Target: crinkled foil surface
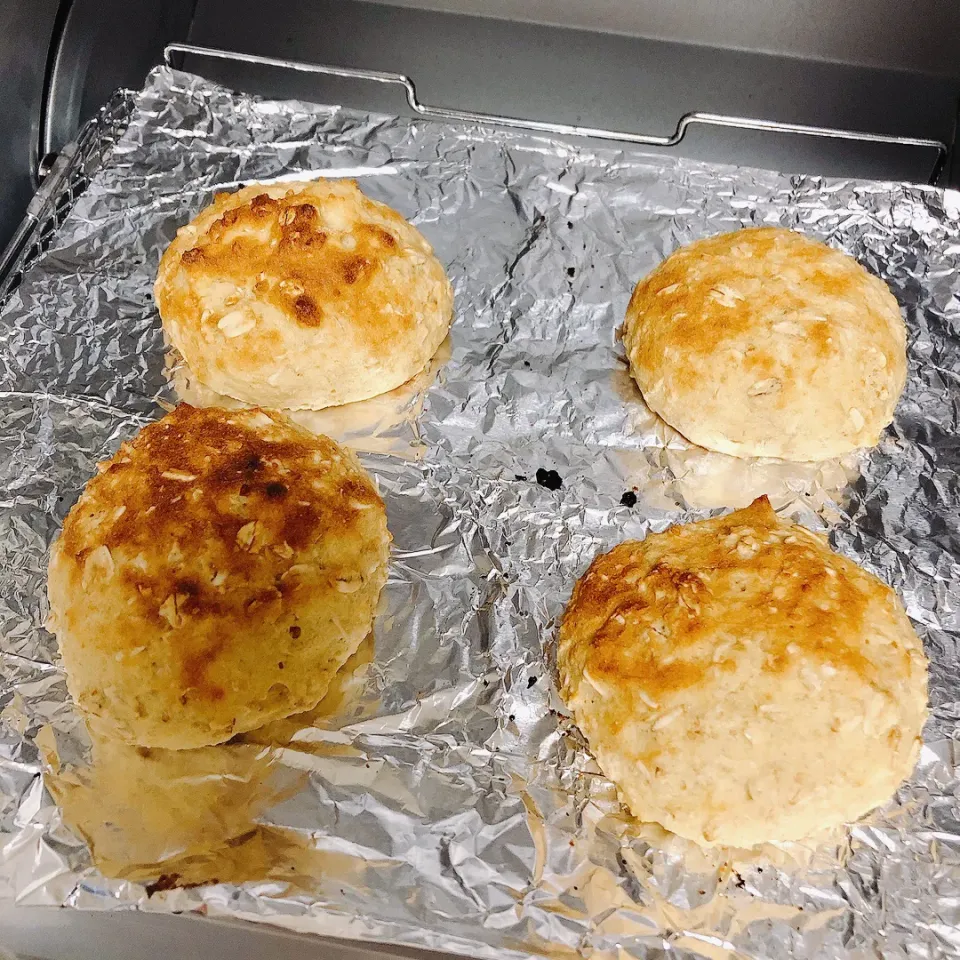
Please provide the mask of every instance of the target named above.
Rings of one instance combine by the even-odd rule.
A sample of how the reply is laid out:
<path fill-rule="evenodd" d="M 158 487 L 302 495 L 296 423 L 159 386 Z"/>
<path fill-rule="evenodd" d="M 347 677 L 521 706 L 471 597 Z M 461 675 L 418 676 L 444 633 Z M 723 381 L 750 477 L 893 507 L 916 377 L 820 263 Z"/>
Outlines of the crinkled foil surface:
<path fill-rule="evenodd" d="M 366 115 L 331 107 L 257 100 L 163 67 L 134 99 L 129 125 L 0 315 L 0 897 L 87 909 L 197 910 L 343 937 L 390 941 L 489 957 L 532 954 L 638 957 L 939 957 L 960 955 L 960 812 L 957 800 L 960 459 L 960 197 L 924 187 L 776 175 L 465 127 Z M 47 547 L 96 463 L 174 400 L 176 383 L 150 294 L 158 259 L 175 232 L 222 188 L 300 176 L 357 176 L 364 191 L 410 217 L 432 242 L 456 285 L 456 315 L 447 353 L 407 391 L 319 419 L 317 426 L 357 446 L 384 495 L 395 540 L 392 570 L 372 637 L 319 710 L 209 750 L 150 754 L 90 743 L 67 697 L 53 639 L 43 628 Z M 551 663 L 556 623 L 575 580 L 599 549 L 747 501 L 766 489 L 782 514 L 829 533 L 832 543 L 898 589 L 931 657 L 931 718 L 918 771 L 893 802 L 842 836 L 787 849 L 703 853 L 626 817 L 555 697 Z M 811 468 L 732 460 L 693 449 L 649 414 L 627 376 L 617 332 L 635 281 L 681 243 L 746 224 L 779 224 L 800 229 L 850 252 L 890 284 L 909 327 L 909 381 L 893 428 L 858 461 Z"/>

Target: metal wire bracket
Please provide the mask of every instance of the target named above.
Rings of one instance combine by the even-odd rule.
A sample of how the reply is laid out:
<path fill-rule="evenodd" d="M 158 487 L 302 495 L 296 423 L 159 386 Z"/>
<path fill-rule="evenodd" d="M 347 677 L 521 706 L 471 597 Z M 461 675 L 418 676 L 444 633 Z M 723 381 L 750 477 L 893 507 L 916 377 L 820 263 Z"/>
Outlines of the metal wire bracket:
<path fill-rule="evenodd" d="M 418 115 L 430 119 L 487 124 L 523 130 L 669 148 L 680 144 L 691 126 L 698 125 L 785 134 L 932 149 L 936 151 L 936 159 L 928 183 L 935 184 L 942 173 L 948 154 L 948 146 L 940 140 L 916 137 L 908 137 L 696 111 L 682 115 L 673 133 L 668 135 L 645 134 L 498 115 L 425 104 L 420 101 L 414 81 L 404 74 L 307 62 L 291 59 L 270 57 L 184 43 L 171 43 L 164 48 L 164 62 L 172 67 L 174 55 L 190 55 L 310 73 L 403 87 L 408 107 Z"/>
<path fill-rule="evenodd" d="M 119 89 L 96 114 L 82 126 L 76 139 L 65 147 L 55 159 L 43 158 L 48 168 L 43 174 L 40 185 L 29 204 L 24 218 L 6 246 L 0 252 L 0 304 L 19 283 L 26 268 L 49 244 L 76 201 L 87 187 L 91 176 L 98 170 L 128 124 L 134 106 L 134 91 Z"/>
<path fill-rule="evenodd" d="M 691 112 L 682 116 L 672 134 L 662 136 L 510 117 L 429 105 L 420 102 L 413 79 L 403 74 L 304 62 L 290 59 L 268 57 L 176 42 L 164 48 L 164 62 L 172 67 L 175 55 L 190 55 L 398 86 L 403 89 L 408 106 L 416 115 L 431 119 L 484 124 L 564 136 L 573 136 L 647 146 L 674 147 L 682 141 L 691 125 L 700 125 L 932 149 L 937 153 L 930 179 L 931 184 L 938 180 L 949 154 L 946 143 L 934 139 L 907 137 L 789 123 L 705 112 Z M 86 188 L 88 171 L 96 168 L 128 120 L 132 102 L 131 91 L 119 91 L 97 116 L 85 124 L 74 143 L 65 148 L 58 158 L 45 157 L 40 172 L 41 186 L 30 205 L 26 216 L 7 246 L 0 251 L 0 303 L 18 283 L 24 269 L 47 244 L 78 195 Z"/>

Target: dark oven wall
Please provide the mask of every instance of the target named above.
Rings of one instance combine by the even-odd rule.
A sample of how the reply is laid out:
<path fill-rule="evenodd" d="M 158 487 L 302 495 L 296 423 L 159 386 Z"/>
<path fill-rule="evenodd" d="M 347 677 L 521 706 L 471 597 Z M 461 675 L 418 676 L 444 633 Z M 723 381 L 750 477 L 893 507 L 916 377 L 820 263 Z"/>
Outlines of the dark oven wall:
<path fill-rule="evenodd" d="M 698 110 L 952 142 L 960 80 L 960 6 L 955 0 L 860 0 L 839 4 L 834 0 L 553 0 L 398 0 L 390 4 L 336 0 L 300 0 L 271 7 L 269 20 L 243 13 L 251 4 L 235 0 L 200 0 L 191 34 L 193 42 L 251 52 L 404 73 L 414 79 L 421 100 L 429 104 L 642 133 L 670 134 L 683 113 Z M 676 150 L 697 158 L 799 172 L 924 181 L 932 171 L 935 151 L 697 127 Z M 257 88 L 272 95 L 303 97 L 394 113 L 405 110 L 397 88 L 263 70 L 256 72 Z M 250 85 L 251 68 L 187 59 L 187 64 L 234 87 Z M 523 22 L 475 15 L 478 11 L 543 21 Z"/>
<path fill-rule="evenodd" d="M 120 86 L 139 87 L 150 67 L 160 61 L 165 43 L 186 38 L 195 7 L 195 0 L 19 0 L 0 0 L 0 129 L 5 147 L 0 153 L 0 250 L 8 240 L 23 216 L 37 184 L 37 171 L 45 154 L 55 152 L 75 136 L 79 126 Z"/>
<path fill-rule="evenodd" d="M 0 248 L 5 243 L 23 214 L 33 190 L 31 174 L 35 167 L 37 136 L 47 63 L 47 55 L 54 32 L 58 5 L 56 0 L 0 0 L 0 91 L 0 132 L 4 146 L 0 153 Z"/>

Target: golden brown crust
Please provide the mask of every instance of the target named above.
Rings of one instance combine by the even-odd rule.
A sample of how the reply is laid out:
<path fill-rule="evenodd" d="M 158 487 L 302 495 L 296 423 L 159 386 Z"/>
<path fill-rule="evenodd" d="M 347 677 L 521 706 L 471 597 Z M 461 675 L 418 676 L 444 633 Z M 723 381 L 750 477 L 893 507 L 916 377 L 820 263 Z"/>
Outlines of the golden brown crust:
<path fill-rule="evenodd" d="M 180 256 L 180 267 L 191 278 L 231 282 L 241 288 L 252 277 L 258 277 L 253 289 L 263 302 L 273 305 L 304 327 L 318 327 L 325 322 L 322 304 L 342 304 L 349 297 L 349 306 L 366 307 L 363 297 L 372 279 L 399 244 L 393 233 L 377 224 L 360 222 L 355 226 L 351 251 L 330 240 L 315 206 L 305 197 L 289 190 L 290 194 L 276 198 L 258 191 L 247 204 L 236 206 L 233 194 L 218 194 L 213 208 L 225 210 Z M 378 317 L 372 310 L 356 309 L 355 320 L 375 343 L 383 340 Z M 407 224 L 388 207 L 381 214 L 399 230 Z M 414 316 L 399 315 L 396 326 L 401 331 L 417 322 Z M 373 211 L 373 202 L 364 197 L 360 208 Z M 282 277 L 284 281 L 270 282 L 273 276 Z"/>
<path fill-rule="evenodd" d="M 425 239 L 395 211 L 364 196 L 354 181 L 322 181 L 246 187 L 234 194 L 222 194 L 190 224 L 182 229 L 161 260 L 155 293 L 166 331 L 199 378 L 214 390 L 244 401 L 292 409 L 324 407 L 376 395 L 399 385 L 417 373 L 433 355 L 448 330 L 453 302 L 450 284 Z"/>
<path fill-rule="evenodd" d="M 885 799 L 909 771 L 925 713 L 925 664 L 921 647 L 892 591 L 802 527 L 780 521 L 764 497 L 747 508 L 713 520 L 674 527 L 640 542 L 627 542 L 598 557 L 575 587 L 561 627 L 559 657 L 561 692 L 590 741 L 604 770 L 617 782 L 633 812 L 699 841 L 750 845 L 761 841 L 798 839 L 814 829 L 855 817 Z M 815 766 L 819 752 L 842 764 L 834 783 Z M 710 799 L 696 794 L 691 783 L 716 780 Z M 860 724 L 864 713 L 880 717 L 869 732 Z M 788 795 L 778 795 L 779 783 L 789 784 Z M 790 741 L 805 736 L 801 747 Z"/>
<path fill-rule="evenodd" d="M 676 526 L 641 543 L 626 542 L 599 556 L 577 584 L 566 616 L 572 621 L 589 620 L 595 627 L 589 650 L 591 674 L 641 683 L 653 699 L 697 684 L 718 665 L 720 669 L 736 656 L 736 643 L 720 658 L 708 640 L 720 624 L 732 637 L 750 636 L 761 608 L 769 622 L 782 623 L 783 629 L 764 634 L 765 672 L 781 673 L 794 658 L 804 658 L 845 668 L 869 684 L 879 682 L 875 666 L 859 649 L 865 609 L 871 599 L 883 600 L 890 589 L 842 556 L 826 551 L 821 540 L 802 527 L 783 525 L 764 496 L 742 510 L 703 524 Z M 656 647 L 645 642 L 655 623 L 657 635 L 669 636 L 672 659 L 665 665 Z M 770 587 L 765 608 L 758 603 L 757 588 Z"/>
<path fill-rule="evenodd" d="M 274 413 L 258 410 L 197 409 L 183 403 L 164 419 L 148 426 L 100 467 L 68 517 L 50 558 L 50 606 L 75 696 L 86 713 L 107 718 L 121 737 L 148 745 L 186 746 L 219 740 L 272 717 L 311 707 L 325 693 L 328 666 L 338 667 L 366 634 L 385 572 L 388 537 L 382 500 L 352 454 L 325 437 L 314 436 Z"/>
<path fill-rule="evenodd" d="M 632 373 L 651 408 L 696 444 L 739 456 L 770 456 L 799 460 L 826 459 L 875 442 L 891 418 L 906 377 L 905 331 L 898 305 L 884 284 L 846 255 L 792 231 L 776 228 L 756 228 L 710 237 L 677 250 L 636 286 L 627 311 L 623 334 Z"/>
<path fill-rule="evenodd" d="M 81 500 L 64 525 L 61 548 L 82 565 L 92 551 L 103 546 L 135 556 L 162 543 L 176 544 L 184 559 L 175 567 L 141 574 L 135 566 L 123 573 L 150 610 L 153 598 L 174 595 L 182 612 L 228 614 L 218 590 L 189 577 L 191 562 L 200 558 L 223 577 L 238 578 L 282 603 L 285 586 L 274 581 L 289 565 L 290 555 L 330 536 L 347 535 L 363 508 L 383 505 L 370 479 L 355 472 L 328 473 L 322 468 L 343 452 L 333 440 L 292 427 L 274 412 L 256 411 L 253 417 L 224 417 L 220 408 L 198 409 L 183 403 L 164 419 L 143 429 L 134 442 L 124 444 L 89 482 Z M 246 607 L 229 612 L 245 618 Z M 249 429 L 256 422 L 263 422 L 259 430 Z M 258 599 L 251 593 L 246 606 Z M 115 505 L 111 512 L 102 505 Z"/>

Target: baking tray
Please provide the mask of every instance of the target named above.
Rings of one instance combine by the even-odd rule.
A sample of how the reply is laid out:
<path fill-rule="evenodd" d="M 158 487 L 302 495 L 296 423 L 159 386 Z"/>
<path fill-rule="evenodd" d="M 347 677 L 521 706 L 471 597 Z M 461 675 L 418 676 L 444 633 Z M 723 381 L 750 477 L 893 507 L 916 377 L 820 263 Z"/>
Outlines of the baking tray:
<path fill-rule="evenodd" d="M 75 156 L 65 157 L 35 209 L 43 234 L 27 232 L 0 315 L 0 371 L 6 499 L 0 513 L 3 589 L 0 769 L 5 797 L 0 892 L 21 902 L 95 909 L 194 910 L 322 933 L 499 957 L 532 953 L 706 956 L 859 955 L 870 952 L 955 956 L 960 867 L 953 744 L 957 715 L 957 393 L 960 251 L 958 195 L 910 185 L 837 180 L 720 167 L 459 124 L 366 115 L 333 107 L 259 100 L 162 67 Z M 170 371 L 149 293 L 159 254 L 176 229 L 218 189 L 308 172 L 359 176 L 366 191 L 410 216 L 431 239 L 454 280 L 458 310 L 448 355 L 435 381 L 399 403 L 400 414 L 340 427 L 382 485 L 396 542 L 394 570 L 378 622 L 375 652 L 351 709 L 310 727 L 311 747 L 286 746 L 280 762 L 309 771 L 309 789 L 257 816 L 257 829 L 296 837 L 313 867 L 306 890 L 271 881 L 189 887 L 102 877 L 41 786 L 42 750 L 82 769 L 86 748 L 55 664 L 55 644 L 42 629 L 44 551 L 98 458 L 172 401 Z M 631 822 L 565 717 L 553 690 L 551 654 L 555 624 L 572 584 L 598 549 L 716 511 L 757 489 L 899 589 L 931 655 L 932 716 L 918 773 L 892 805 L 857 826 L 844 843 L 714 860 Z M 894 425 L 878 448 L 855 462 L 815 469 L 732 461 L 692 449 L 646 411 L 626 372 L 616 332 L 634 282 L 675 246 L 699 236 L 752 223 L 787 224 L 845 248 L 888 282 L 904 308 L 910 333 L 910 379 Z"/>

